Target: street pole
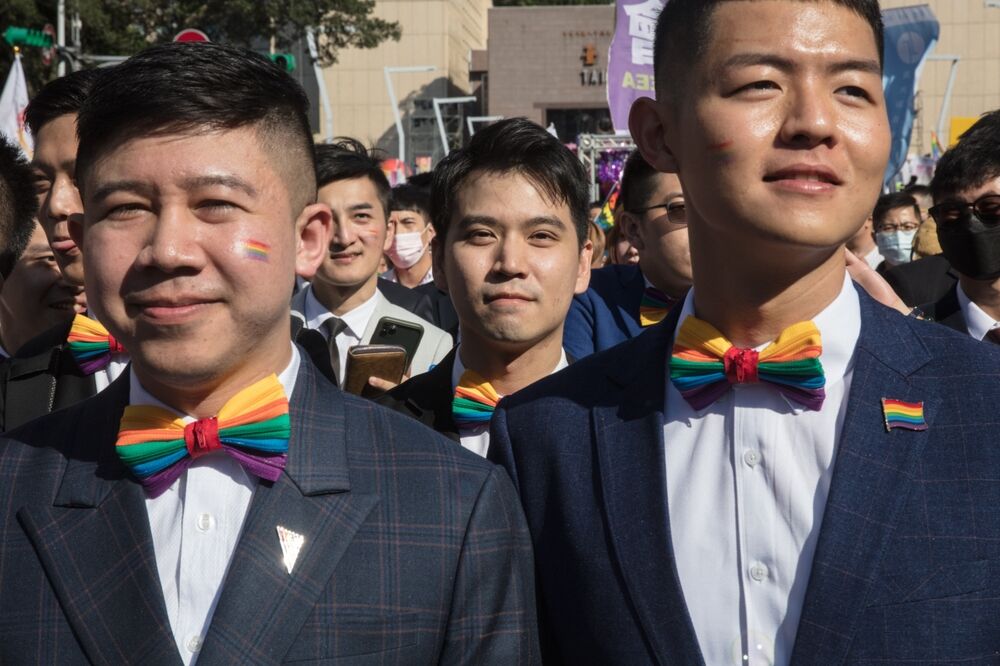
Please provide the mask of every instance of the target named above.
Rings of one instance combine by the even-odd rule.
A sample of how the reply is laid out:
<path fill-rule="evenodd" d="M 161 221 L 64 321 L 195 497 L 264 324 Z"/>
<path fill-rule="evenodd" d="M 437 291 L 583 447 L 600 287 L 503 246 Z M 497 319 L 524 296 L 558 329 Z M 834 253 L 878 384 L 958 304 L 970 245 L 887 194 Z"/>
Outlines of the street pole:
<path fill-rule="evenodd" d="M 441 111 L 441 105 L 446 104 L 462 104 L 478 100 L 473 96 L 465 96 L 461 97 L 433 98 L 433 105 L 445 157 L 449 154 L 450 149 Z"/>
<path fill-rule="evenodd" d="M 320 97 L 322 104 L 326 129 L 326 142 L 331 143 L 334 137 L 333 116 L 325 82 L 325 78 L 322 69 L 319 64 L 318 53 L 315 41 L 314 29 L 310 26 L 306 28 L 307 44 L 317 82 Z"/>
<path fill-rule="evenodd" d="M 57 45 L 60 47 L 65 47 L 66 29 L 66 14 L 65 0 L 58 0 L 57 7 Z M 58 62 L 57 73 L 60 78 L 66 74 L 66 67 L 65 62 L 60 56 Z"/>
<path fill-rule="evenodd" d="M 384 66 L 384 78 L 393 114 L 395 127 L 397 132 L 398 142 L 398 158 L 401 164 L 406 165 L 405 152 L 405 136 L 403 128 L 401 115 L 399 111 L 398 104 L 393 85 L 391 74 L 395 73 L 412 72 L 431 72 L 436 70 L 435 66 L 423 65 L 425 66 Z"/>

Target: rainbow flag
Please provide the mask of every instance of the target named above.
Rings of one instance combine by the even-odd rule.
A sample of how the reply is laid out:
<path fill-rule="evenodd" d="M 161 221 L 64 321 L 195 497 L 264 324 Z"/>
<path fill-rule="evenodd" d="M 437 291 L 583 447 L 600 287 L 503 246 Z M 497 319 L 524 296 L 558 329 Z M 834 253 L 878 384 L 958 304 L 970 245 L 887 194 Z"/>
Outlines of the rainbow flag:
<path fill-rule="evenodd" d="M 881 398 L 885 425 L 887 432 L 895 428 L 918 431 L 923 431 L 929 429 L 925 420 L 922 402 L 909 402 L 888 398 Z"/>
<path fill-rule="evenodd" d="M 939 159 L 943 151 L 936 133 L 937 132 L 931 131 L 931 150 L 932 158 L 935 160 Z"/>
<path fill-rule="evenodd" d="M 609 230 L 614 226 L 615 222 L 613 211 L 617 205 L 620 189 L 620 183 L 616 182 L 612 187 L 605 201 L 600 214 L 595 218 L 594 222 L 605 232 Z"/>
<path fill-rule="evenodd" d="M 270 246 L 264 242 L 252 240 L 242 242 L 244 255 L 248 258 L 258 261 L 268 261 L 268 256 L 270 252 Z"/>

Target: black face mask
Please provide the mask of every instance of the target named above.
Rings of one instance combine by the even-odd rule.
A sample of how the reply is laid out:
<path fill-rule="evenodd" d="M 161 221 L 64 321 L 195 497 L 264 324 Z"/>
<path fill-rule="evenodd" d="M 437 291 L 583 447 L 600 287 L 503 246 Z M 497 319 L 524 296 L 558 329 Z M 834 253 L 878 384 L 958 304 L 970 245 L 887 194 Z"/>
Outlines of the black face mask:
<path fill-rule="evenodd" d="M 952 223 L 937 226 L 938 239 L 945 256 L 955 269 L 970 278 L 982 280 L 992 280 L 1000 277 L 1000 224 L 987 226 L 973 213 L 966 218 Z"/>

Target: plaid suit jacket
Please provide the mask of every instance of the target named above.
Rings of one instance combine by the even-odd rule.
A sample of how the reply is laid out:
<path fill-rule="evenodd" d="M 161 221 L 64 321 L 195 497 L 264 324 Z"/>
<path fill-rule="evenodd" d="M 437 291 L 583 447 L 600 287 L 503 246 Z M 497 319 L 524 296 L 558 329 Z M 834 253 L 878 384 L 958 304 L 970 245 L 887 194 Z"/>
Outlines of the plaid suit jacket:
<path fill-rule="evenodd" d="M 258 483 L 197 664 L 265 664 L 342 659 L 352 664 L 535 663 L 537 654 L 530 541 L 515 493 L 505 472 L 405 417 L 343 393 L 323 379 L 309 363 L 302 363 L 291 403 L 292 436 L 286 471 L 276 483 Z M 0 664 L 179 664 L 159 583 L 142 487 L 130 478 L 113 451 L 119 417 L 128 399 L 127 374 L 97 397 L 42 418 L 0 439 Z M 284 570 L 277 524 L 306 536 L 292 575 Z"/>
<path fill-rule="evenodd" d="M 1000 350 L 936 324 L 905 318 L 860 294 L 862 325 L 846 415 L 791 662 L 795 664 L 892 663 L 995 663 L 1000 653 L 1000 360 Z M 493 417 L 490 458 L 505 465 L 519 489 L 535 548 L 539 617 L 543 658 L 554 663 L 645 664 L 703 664 L 674 563 L 667 506 L 663 430 L 667 365 L 679 308 L 670 317 L 633 340 L 589 358 L 504 400 Z M 928 431 L 885 430 L 880 400 L 885 397 L 924 402 Z"/>

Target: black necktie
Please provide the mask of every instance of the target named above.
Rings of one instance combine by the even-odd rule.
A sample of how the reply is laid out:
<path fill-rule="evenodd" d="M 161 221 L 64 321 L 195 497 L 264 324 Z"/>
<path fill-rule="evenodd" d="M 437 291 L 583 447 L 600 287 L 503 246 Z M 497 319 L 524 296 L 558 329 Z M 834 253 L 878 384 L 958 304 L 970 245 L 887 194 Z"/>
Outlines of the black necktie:
<path fill-rule="evenodd" d="M 322 325 L 327 332 L 327 342 L 329 353 L 330 366 L 332 370 L 335 383 L 340 384 L 340 358 L 339 349 L 336 340 L 337 336 L 342 332 L 347 329 L 347 325 L 342 319 L 335 317 L 331 317 L 325 321 Z"/>

